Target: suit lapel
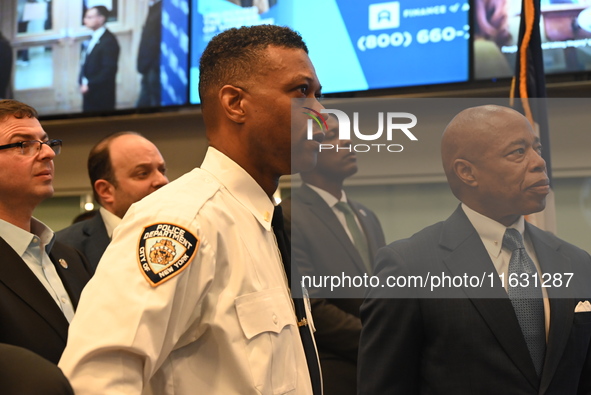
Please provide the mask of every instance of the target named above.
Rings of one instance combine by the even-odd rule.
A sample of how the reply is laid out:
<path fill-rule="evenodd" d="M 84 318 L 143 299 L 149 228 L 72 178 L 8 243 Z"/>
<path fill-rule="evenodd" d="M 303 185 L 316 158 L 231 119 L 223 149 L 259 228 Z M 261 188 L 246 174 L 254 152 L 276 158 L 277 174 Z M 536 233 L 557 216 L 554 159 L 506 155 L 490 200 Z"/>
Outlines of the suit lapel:
<path fill-rule="evenodd" d="M 22 259 L 4 240 L 0 238 L 0 252 L 5 263 L 4 270 L 0 271 L 0 281 L 3 283 L 16 294 L 47 322 L 65 342 L 69 324 L 62 312 L 44 287 Z"/>
<path fill-rule="evenodd" d="M 358 252 L 336 216 L 332 210 L 324 200 L 315 192 L 310 188 L 305 185 L 303 185 L 296 193 L 301 201 L 305 204 L 309 206 L 311 212 L 319 218 L 323 224 L 325 224 L 327 231 L 334 235 L 335 239 L 341 244 L 343 248 L 349 255 L 361 273 L 365 273 L 367 270 Z M 297 213 L 292 213 L 292 215 L 297 215 Z"/>
<path fill-rule="evenodd" d="M 105 224 L 99 211 L 93 218 L 92 218 L 86 222 L 83 228 L 83 233 L 86 238 L 84 242 L 84 250 L 83 252 L 89 262 L 95 265 L 99 262 L 106 248 L 111 241 L 107 233 Z M 92 267 L 93 273 L 96 267 Z"/>
<path fill-rule="evenodd" d="M 542 376 L 540 393 L 544 393 L 550 384 L 560 361 L 570 335 L 574 318 L 574 298 L 569 287 L 547 287 L 546 291 L 550 300 L 550 327 L 544 366 Z M 544 232 L 526 222 L 526 230 L 529 234 L 543 273 L 573 273 L 572 267 L 569 259 L 558 252 L 560 244 L 555 240 L 548 237 Z"/>
<path fill-rule="evenodd" d="M 481 278 L 486 273 L 486 281 L 490 281 L 489 274 L 493 272 L 494 288 L 463 287 L 463 290 L 476 308 L 491 330 L 503 349 L 534 388 L 539 388 L 539 379 L 537 375 L 513 308 L 505 290 L 496 274 L 496 270 L 478 234 L 459 206 L 454 213 L 445 221 L 440 242 L 441 247 L 451 251 L 443 260 L 453 276 L 474 276 Z"/>

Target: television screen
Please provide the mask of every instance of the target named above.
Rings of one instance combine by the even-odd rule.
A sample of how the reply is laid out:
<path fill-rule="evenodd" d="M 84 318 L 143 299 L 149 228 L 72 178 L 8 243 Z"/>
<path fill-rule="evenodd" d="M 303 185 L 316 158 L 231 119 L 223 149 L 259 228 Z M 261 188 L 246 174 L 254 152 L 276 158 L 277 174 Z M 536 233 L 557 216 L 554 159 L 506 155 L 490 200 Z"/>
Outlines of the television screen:
<path fill-rule="evenodd" d="M 591 70 L 591 0 L 541 0 L 541 8 L 540 29 L 542 40 L 544 67 L 546 74 L 572 73 Z M 474 0 L 474 38 L 473 42 L 474 58 L 474 78 L 481 80 L 509 77 L 513 75 L 517 53 L 518 36 L 521 17 L 521 0 Z"/>
<path fill-rule="evenodd" d="M 325 93 L 361 91 L 371 89 L 463 82 L 469 79 L 469 0 L 401 0 L 397 1 L 337 0 L 192 0 L 190 103 L 199 103 L 198 87 L 199 59 L 209 40 L 216 34 L 228 28 L 259 24 L 273 24 L 289 26 L 301 34 L 309 48 L 310 54 Z"/>
<path fill-rule="evenodd" d="M 0 24 L 5 39 L 3 47 L 12 54 L 12 63 L 1 65 L 5 70 L 0 73 L 0 78 L 4 78 L 5 84 L 0 83 L 0 97 L 17 99 L 35 107 L 43 117 L 88 114 L 111 114 L 115 111 L 188 104 L 189 0 L 14 0 L 3 2 Z"/>

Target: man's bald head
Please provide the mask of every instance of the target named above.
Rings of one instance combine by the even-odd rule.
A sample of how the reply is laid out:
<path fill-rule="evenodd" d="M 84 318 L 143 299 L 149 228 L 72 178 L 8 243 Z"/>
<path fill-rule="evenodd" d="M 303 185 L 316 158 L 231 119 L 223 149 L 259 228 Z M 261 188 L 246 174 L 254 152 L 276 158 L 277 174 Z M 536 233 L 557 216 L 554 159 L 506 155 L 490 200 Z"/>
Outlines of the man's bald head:
<path fill-rule="evenodd" d="M 443 167 L 452 191 L 460 200 L 459 191 L 464 185 L 454 170 L 454 164 L 458 158 L 473 162 L 485 155 L 491 141 L 495 139 L 497 132 L 508 120 L 516 117 L 525 119 L 520 113 L 510 108 L 494 105 L 484 105 L 463 110 L 453 118 L 444 131 L 441 144 L 441 152 Z"/>
<path fill-rule="evenodd" d="M 459 200 L 478 212 L 507 225 L 520 216 L 539 211 L 544 208 L 548 187 L 545 163 L 541 156 L 541 146 L 539 141 L 527 119 L 520 113 L 510 108 L 493 105 L 487 105 L 465 109 L 448 124 L 443 134 L 441 148 L 443 167 L 452 191 Z"/>

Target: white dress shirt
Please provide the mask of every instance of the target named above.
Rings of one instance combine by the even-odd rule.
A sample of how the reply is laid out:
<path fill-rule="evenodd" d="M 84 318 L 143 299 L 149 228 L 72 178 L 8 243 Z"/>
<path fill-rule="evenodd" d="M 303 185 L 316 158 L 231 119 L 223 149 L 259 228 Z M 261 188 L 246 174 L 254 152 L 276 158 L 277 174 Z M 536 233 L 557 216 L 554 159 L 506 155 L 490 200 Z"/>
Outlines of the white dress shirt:
<path fill-rule="evenodd" d="M 102 207 L 99 207 L 99 214 L 102 218 L 108 235 L 111 240 L 113 235 L 114 230 L 121 222 L 121 218 Z"/>

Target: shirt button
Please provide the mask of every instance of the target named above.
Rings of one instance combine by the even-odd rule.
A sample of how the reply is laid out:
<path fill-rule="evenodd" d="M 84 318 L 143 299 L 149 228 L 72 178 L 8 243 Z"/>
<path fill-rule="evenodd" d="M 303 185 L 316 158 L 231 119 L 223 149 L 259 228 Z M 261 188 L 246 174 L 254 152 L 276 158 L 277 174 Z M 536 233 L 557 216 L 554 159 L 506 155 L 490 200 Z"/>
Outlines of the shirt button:
<path fill-rule="evenodd" d="M 65 297 L 62 297 L 61 300 L 61 301 L 64 305 L 67 301 Z"/>
<path fill-rule="evenodd" d="M 265 213 L 264 211 L 263 217 L 264 221 L 269 222 L 271 219 L 271 213 L 267 211 Z"/>
<path fill-rule="evenodd" d="M 276 314 L 273 314 L 273 318 L 272 316 L 273 320 L 274 324 L 276 324 L 277 326 L 278 320 L 278 316 L 277 318 Z"/>

